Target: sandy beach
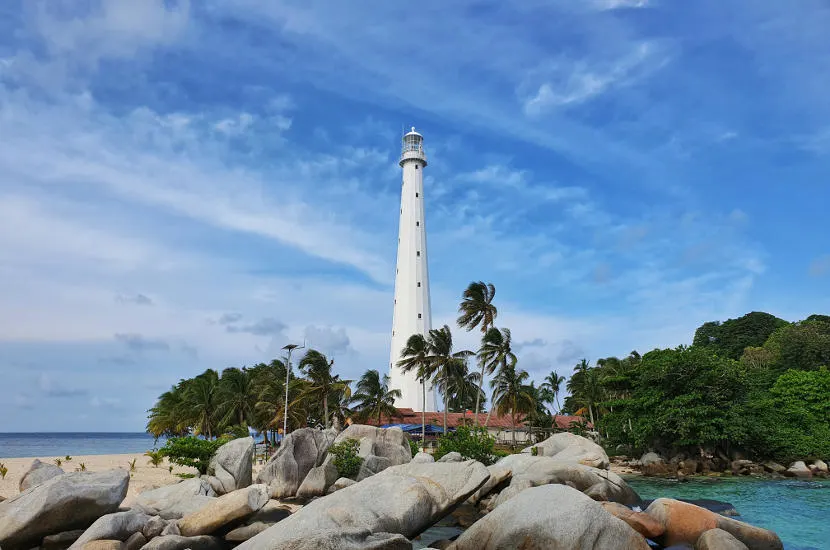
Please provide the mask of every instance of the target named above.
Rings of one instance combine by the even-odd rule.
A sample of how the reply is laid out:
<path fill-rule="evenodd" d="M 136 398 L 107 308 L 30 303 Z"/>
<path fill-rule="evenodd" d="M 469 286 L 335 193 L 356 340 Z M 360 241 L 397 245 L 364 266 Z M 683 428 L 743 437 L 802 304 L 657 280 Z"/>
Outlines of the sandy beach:
<path fill-rule="evenodd" d="M 182 479 L 175 474 L 184 473 L 197 474 L 195 468 L 188 468 L 174 465 L 172 474 L 169 470 L 170 463 L 166 460 L 157 467 L 151 465 L 147 456 L 137 452 L 137 454 L 123 454 L 101 455 L 73 456 L 71 461 L 62 460 L 61 468 L 67 472 L 79 470 L 81 464 L 85 465 L 87 471 L 100 471 L 118 468 L 129 470 L 131 461 L 135 459 L 135 469 L 131 473 L 131 478 L 127 497 L 125 503 L 129 504 L 130 500 L 138 493 L 153 488 L 174 483 Z M 0 480 L 0 496 L 9 498 L 19 493 L 19 482 L 23 475 L 27 471 L 33 460 L 37 458 L 44 462 L 54 463 L 56 457 L 52 456 L 48 457 L 8 458 L 0 460 L 9 469 L 4 479 Z"/>

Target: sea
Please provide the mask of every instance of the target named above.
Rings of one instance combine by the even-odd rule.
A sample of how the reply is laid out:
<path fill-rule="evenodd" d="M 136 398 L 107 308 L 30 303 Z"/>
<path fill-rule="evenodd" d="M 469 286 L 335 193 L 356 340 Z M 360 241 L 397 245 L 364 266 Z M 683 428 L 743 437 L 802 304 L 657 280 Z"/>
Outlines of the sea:
<path fill-rule="evenodd" d="M 165 445 L 163 438 L 157 441 L 148 433 L 94 433 L 88 432 L 80 433 L 67 432 L 63 433 L 0 433 L 0 462 L 4 458 L 37 457 L 35 458 L 111 454 L 124 454 L 141 453 Z"/>

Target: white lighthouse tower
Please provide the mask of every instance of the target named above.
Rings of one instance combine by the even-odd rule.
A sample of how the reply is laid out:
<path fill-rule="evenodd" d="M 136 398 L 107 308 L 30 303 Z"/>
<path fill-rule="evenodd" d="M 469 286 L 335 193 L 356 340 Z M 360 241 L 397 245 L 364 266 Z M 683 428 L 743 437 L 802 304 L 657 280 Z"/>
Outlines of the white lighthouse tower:
<path fill-rule="evenodd" d="M 431 315 L 423 187 L 423 170 L 427 165 L 422 136 L 412 127 L 411 131 L 404 135 L 401 157 L 399 163 L 402 169 L 402 185 L 392 330 L 390 361 L 390 389 L 400 389 L 402 396 L 394 402 L 397 408 L 411 408 L 420 412 L 423 408 L 423 389 L 414 372 L 404 373 L 397 365 L 409 337 L 415 333 L 427 335 L 431 327 Z M 425 411 L 431 412 L 436 410 L 435 392 L 430 388 L 428 382 Z"/>

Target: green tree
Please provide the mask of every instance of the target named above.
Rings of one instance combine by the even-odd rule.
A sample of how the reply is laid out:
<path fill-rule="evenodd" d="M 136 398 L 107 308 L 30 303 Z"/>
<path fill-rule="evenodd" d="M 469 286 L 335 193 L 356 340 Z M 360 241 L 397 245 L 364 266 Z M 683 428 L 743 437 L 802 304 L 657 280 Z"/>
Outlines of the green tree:
<path fill-rule="evenodd" d="M 182 411 L 185 420 L 193 429 L 195 435 L 205 435 L 210 439 L 217 431 L 218 423 L 216 419 L 220 401 L 219 394 L 219 375 L 214 369 L 208 369 L 204 373 L 185 383 L 184 388 L 184 401 Z"/>
<path fill-rule="evenodd" d="M 421 444 L 425 445 L 425 430 L 426 388 L 427 384 L 433 376 L 435 371 L 434 364 L 429 355 L 429 346 L 425 337 L 420 334 L 414 334 L 409 337 L 405 346 L 401 353 L 401 359 L 397 365 L 405 372 L 414 372 L 422 385 L 423 398 L 422 411 L 422 437 Z"/>
<path fill-rule="evenodd" d="M 822 366 L 830 365 L 830 323 L 823 322 L 819 316 L 814 316 L 812 320 L 801 321 L 783 326 L 770 335 L 764 346 L 773 356 L 772 370 L 776 376 L 789 369 L 806 370 L 814 370 Z"/>
<path fill-rule="evenodd" d="M 448 391 L 452 386 L 450 380 L 458 367 L 458 361 L 462 361 L 473 353 L 467 350 L 453 352 L 453 342 L 451 329 L 445 324 L 442 328 L 430 330 L 427 340 L 428 350 L 428 356 L 438 389 L 442 392 L 444 401 L 443 420 L 443 430 L 447 432 L 447 413 L 450 397 Z"/>
<path fill-rule="evenodd" d="M 397 410 L 394 405 L 395 400 L 401 397 L 400 389 L 389 389 L 389 376 L 385 374 L 382 378 L 377 370 L 371 369 L 365 372 L 359 380 L 356 386 L 356 393 L 351 398 L 358 403 L 355 409 L 362 420 L 375 417 L 379 426 L 382 415 L 391 418 L 397 415 Z"/>
<path fill-rule="evenodd" d="M 517 359 L 512 350 L 512 336 L 510 330 L 506 328 L 500 329 L 493 327 L 488 330 L 483 337 L 479 357 L 482 367 L 482 372 L 486 372 L 489 374 L 516 366 Z M 485 421 L 485 427 L 488 426 L 490 417 L 495 407 L 491 406 Z"/>
<path fill-rule="evenodd" d="M 548 403 L 552 405 L 556 404 L 557 408 L 557 413 L 561 410 L 561 406 L 559 403 L 559 397 L 562 385 L 566 382 L 566 378 L 564 376 L 560 376 L 556 371 L 553 371 L 545 377 L 539 389 L 539 396 L 541 401 Z"/>
<path fill-rule="evenodd" d="M 503 365 L 490 383 L 493 390 L 493 406 L 500 415 L 510 414 L 512 426 L 512 442 L 515 447 L 515 433 L 518 415 L 526 415 L 532 412 L 536 406 L 536 402 L 534 398 L 535 389 L 526 384 L 529 377 L 528 373 L 521 369 L 517 369 L 515 362 Z"/>
<path fill-rule="evenodd" d="M 216 410 L 222 427 L 227 427 L 235 424 L 247 427 L 254 416 L 254 410 L 257 399 L 256 398 L 254 382 L 247 369 L 231 367 L 224 370 L 219 381 L 218 390 L 218 403 Z"/>
<path fill-rule="evenodd" d="M 571 395 L 571 403 L 588 409 L 591 422 L 596 429 L 596 422 L 599 412 L 596 405 L 604 400 L 604 396 L 601 372 L 600 368 L 591 367 L 587 359 L 583 359 L 575 366 L 575 370 L 567 384 L 567 388 Z"/>
<path fill-rule="evenodd" d="M 299 369 L 306 377 L 308 382 L 300 394 L 301 398 L 308 399 L 313 403 L 323 403 L 323 423 L 326 428 L 330 427 L 329 402 L 340 395 L 349 396 L 351 392 L 350 387 L 350 381 L 342 380 L 332 372 L 334 361 L 328 359 L 325 355 L 314 349 L 309 349 L 298 365 Z"/>
<path fill-rule="evenodd" d="M 492 303 L 496 292 L 493 284 L 479 281 L 470 283 L 463 293 L 462 300 L 459 306 L 459 316 L 457 320 L 458 326 L 470 331 L 479 326 L 484 336 L 493 325 L 498 314 L 496 306 Z M 486 368 L 484 362 L 480 361 L 481 365 L 480 381 L 483 390 Z M 478 416 L 480 408 L 480 394 L 478 394 L 475 409 L 475 422 L 478 426 Z"/>
<path fill-rule="evenodd" d="M 483 394 L 480 384 L 480 375 L 476 372 L 470 372 L 466 356 L 465 358 L 454 358 L 448 366 L 446 379 L 439 379 L 437 383 L 440 391 L 449 397 L 447 405 L 451 412 L 464 412 L 475 409 L 476 404 L 481 405 Z"/>
<path fill-rule="evenodd" d="M 740 358 L 745 348 L 762 346 L 772 333 L 789 323 L 768 313 L 760 312 L 752 312 L 736 319 L 732 319 L 722 322 L 707 322 L 697 329 L 694 338 L 693 345 L 699 347 L 709 347 L 718 354 L 736 360 Z"/>

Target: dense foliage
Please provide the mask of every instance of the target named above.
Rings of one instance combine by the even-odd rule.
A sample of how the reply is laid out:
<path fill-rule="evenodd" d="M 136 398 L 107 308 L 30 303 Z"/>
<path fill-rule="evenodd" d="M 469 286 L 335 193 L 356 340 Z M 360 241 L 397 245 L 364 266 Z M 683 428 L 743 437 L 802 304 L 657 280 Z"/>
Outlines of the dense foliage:
<path fill-rule="evenodd" d="M 483 427 L 477 427 L 459 426 L 456 431 L 447 433 L 439 437 L 437 451 L 433 454 L 436 460 L 451 452 L 459 452 L 464 459 L 476 460 L 486 465 L 493 464 L 495 457 L 494 449 L 495 441 Z"/>
<path fill-rule="evenodd" d="M 328 454 L 334 457 L 333 463 L 337 470 L 339 477 L 343 477 L 352 479 L 359 473 L 362 462 L 362 458 L 358 455 L 359 441 L 351 438 L 332 445 L 328 448 Z"/>
<path fill-rule="evenodd" d="M 192 467 L 196 468 L 201 476 L 206 474 L 210 460 L 219 448 L 230 440 L 224 438 L 220 438 L 213 440 L 209 440 L 191 436 L 187 437 L 175 437 L 168 439 L 164 447 L 159 450 L 161 456 L 167 457 L 170 462 L 181 466 Z"/>
<path fill-rule="evenodd" d="M 565 411 L 586 412 L 609 449 L 624 448 L 632 452 L 655 450 L 670 454 L 683 451 L 694 455 L 735 456 L 735 450 L 753 457 L 788 461 L 796 459 L 830 458 L 830 376 L 825 365 L 830 365 L 830 321 L 827 316 L 815 315 L 803 321 L 789 323 L 766 313 L 753 312 L 738 319 L 706 323 L 696 330 L 693 346 L 652 351 L 642 356 L 634 352 L 624 359 L 604 358 L 593 367 L 584 359 L 577 367 L 567 386 L 571 393 L 565 402 Z"/>

